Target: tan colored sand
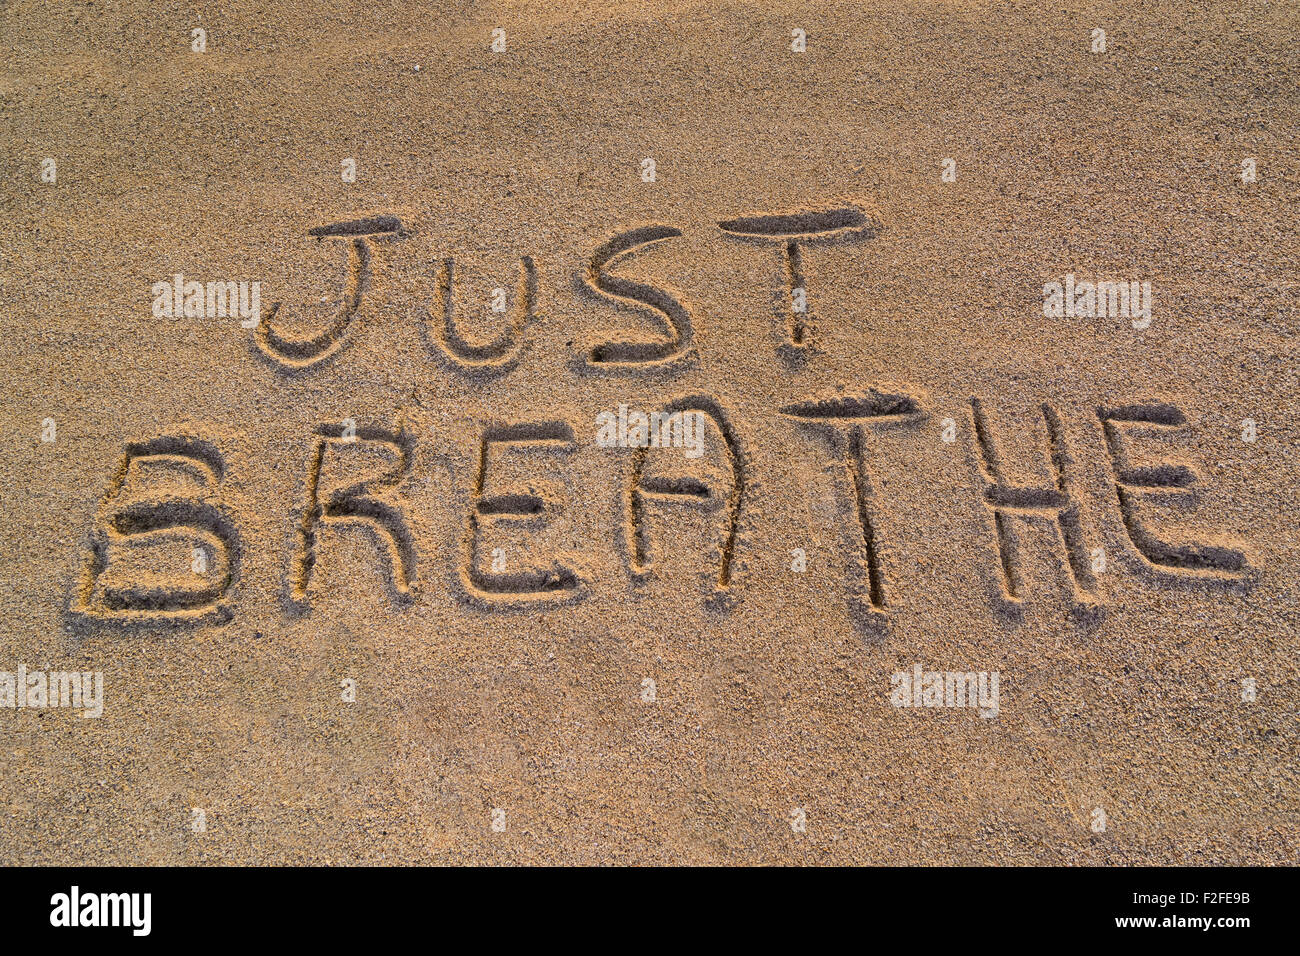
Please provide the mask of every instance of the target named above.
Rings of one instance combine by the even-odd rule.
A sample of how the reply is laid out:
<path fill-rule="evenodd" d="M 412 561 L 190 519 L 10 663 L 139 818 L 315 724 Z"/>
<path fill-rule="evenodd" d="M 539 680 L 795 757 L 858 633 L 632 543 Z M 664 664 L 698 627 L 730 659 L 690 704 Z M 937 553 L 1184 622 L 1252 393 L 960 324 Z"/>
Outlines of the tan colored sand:
<path fill-rule="evenodd" d="M 0 413 L 0 666 L 103 671 L 105 716 L 87 721 L 65 710 L 0 710 L 0 861 L 8 863 L 636 862 L 757 863 L 1294 863 L 1297 847 L 1297 264 L 1297 11 L 1286 4 L 706 4 L 503 5 L 489 13 L 395 1 L 332 13 L 311 2 L 274 14 L 239 0 L 208 6 L 8 3 L 0 15 Z M 136 626 L 75 611 L 111 480 L 130 442 L 191 433 L 212 439 L 222 458 L 221 501 L 240 539 L 229 621 Z M 649 411 L 685 394 L 711 397 L 733 426 L 745 479 L 726 600 L 714 600 L 728 509 L 649 504 L 640 522 L 654 563 L 643 581 L 631 576 L 626 491 L 637 453 L 595 445 L 595 414 L 623 403 Z M 362 522 L 326 524 L 302 611 L 292 605 L 297 539 L 319 428 L 348 420 L 410 436 L 410 469 L 392 496 L 416 558 L 406 604 Z M 377 214 L 401 217 L 404 236 L 377 241 L 362 309 L 332 359 L 295 372 L 266 357 L 236 320 L 154 319 L 149 287 L 172 276 L 259 281 L 287 336 L 323 328 L 346 280 L 346 240 L 307 238 L 308 228 Z M 502 539 L 508 562 L 568 565 L 587 577 L 581 600 L 501 608 L 466 591 L 461 573 L 484 428 L 511 422 L 566 422 L 575 449 L 494 450 L 484 495 L 533 484 L 557 510 Z M 1182 460 L 1200 475 L 1194 490 L 1142 512 L 1162 540 L 1240 548 L 1251 570 L 1226 585 L 1150 565 L 1126 529 L 1098 409 L 1142 402 L 1176 405 L 1188 427 L 1134 443 L 1136 466 Z M 1043 403 L 1059 416 L 1082 541 L 1109 557 L 1086 612 L 1051 526 L 1017 524 L 1024 603 L 1008 608 L 970 399 L 980 398 L 1012 483 L 1052 484 Z M 608 338 L 656 336 L 655 313 L 604 299 L 582 284 L 594 253 L 618 234 L 648 224 L 680 229 L 609 270 L 672 294 L 691 318 L 691 355 L 661 368 L 592 369 L 584 351 Z M 886 615 L 855 612 L 872 594 L 843 448 L 781 409 L 875 387 L 917 399 L 917 416 L 865 434 Z M 490 290 L 516 287 L 521 256 L 534 259 L 539 315 L 512 370 L 467 376 L 420 331 L 448 256 L 464 335 L 481 342 L 501 329 Z M 875 236 L 801 248 L 812 319 L 806 356 L 788 355 L 782 244 L 744 241 L 717 225 L 740 216 L 857 208 Z M 1066 274 L 1151 281 L 1156 308 L 1144 332 L 1123 318 L 1044 318 L 1041 286 Z M 1000 716 L 890 706 L 890 674 L 915 666 L 1000 673 Z M 166 606 L 197 583 L 176 572 L 191 548 L 183 536 L 142 555 L 116 548 L 107 575 Z M 646 475 L 696 476 L 725 500 L 732 468 L 715 431 L 702 459 L 652 451 Z M 321 479 L 336 488 L 391 467 L 394 454 L 365 443 L 330 452 Z M 189 497 L 202 479 L 168 463 L 128 481 L 142 495 Z M 1104 55 L 1088 51 L 1093 27 L 1109 33 Z M 42 158 L 57 159 L 57 183 L 40 182 Z M 208 30 L 206 53 L 190 52 L 193 28 Z M 1257 159 L 1258 183 L 1240 181 L 1245 157 Z M 807 53 L 789 50 L 793 28 L 807 31 Z M 489 50 L 494 27 L 506 29 L 506 53 Z"/>

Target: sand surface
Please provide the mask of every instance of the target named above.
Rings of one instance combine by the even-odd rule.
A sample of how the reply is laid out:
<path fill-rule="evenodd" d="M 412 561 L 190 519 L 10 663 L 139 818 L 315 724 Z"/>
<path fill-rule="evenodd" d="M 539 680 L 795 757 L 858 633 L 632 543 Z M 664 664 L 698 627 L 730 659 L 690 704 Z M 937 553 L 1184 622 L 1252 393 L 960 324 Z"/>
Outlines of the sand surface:
<path fill-rule="evenodd" d="M 1297 233 L 1300 12 L 1288 3 L 453 4 L 385 2 L 331 12 L 319 3 L 15 3 L 0 14 L 0 668 L 103 673 L 103 717 L 57 708 L 0 709 L 0 863 L 1295 863 L 1297 849 L 1297 571 Z M 620 407 L 706 414 L 703 455 L 599 445 L 595 416 Z M 151 287 L 180 273 L 189 281 L 259 281 L 265 313 L 257 330 L 229 317 L 155 317 Z M 1043 285 L 1066 276 L 1151 283 L 1150 325 L 1117 315 L 1045 317 Z M 999 710 L 894 707 L 892 674 L 922 670 L 998 673 Z"/>

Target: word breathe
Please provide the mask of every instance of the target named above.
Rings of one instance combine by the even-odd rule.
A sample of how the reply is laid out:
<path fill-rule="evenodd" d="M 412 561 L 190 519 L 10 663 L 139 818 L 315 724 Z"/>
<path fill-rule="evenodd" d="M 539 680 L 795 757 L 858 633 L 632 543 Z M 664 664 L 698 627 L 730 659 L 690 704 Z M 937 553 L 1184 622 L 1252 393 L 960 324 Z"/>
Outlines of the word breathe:
<path fill-rule="evenodd" d="M 918 663 L 910 673 L 905 671 L 896 672 L 891 675 L 891 703 L 897 708 L 978 708 L 981 718 L 995 718 L 999 712 L 999 672 L 924 671 Z"/>
<path fill-rule="evenodd" d="M 219 281 L 203 283 L 194 280 L 186 281 L 183 274 L 175 274 L 171 282 L 159 281 L 151 287 L 153 316 L 157 318 L 241 318 L 240 326 L 250 329 L 258 325 L 261 315 L 260 283 L 256 281 Z"/>
<path fill-rule="evenodd" d="M 73 885 L 68 893 L 54 894 L 51 898 L 50 926 L 62 928 L 91 927 L 131 927 L 134 936 L 141 937 L 151 935 L 151 893 L 81 893 L 78 886 Z"/>
<path fill-rule="evenodd" d="M 30 671 L 20 664 L 16 673 L 0 672 L 0 708 L 22 709 L 70 708 L 83 710 L 82 718 L 100 718 L 103 712 L 103 672 L 68 672 L 58 671 L 47 674 L 39 670 Z"/>
<path fill-rule="evenodd" d="M 1073 273 L 1068 273 L 1062 282 L 1050 281 L 1043 286 L 1043 316 L 1050 318 L 1075 317 L 1117 317 L 1132 318 L 1134 328 L 1144 329 L 1150 325 L 1152 314 L 1152 291 L 1150 282 L 1120 281 L 1077 282 Z"/>
<path fill-rule="evenodd" d="M 625 404 L 619 404 L 617 413 L 602 410 L 596 417 L 597 432 L 596 443 L 603 448 L 682 448 L 686 458 L 696 459 L 702 456 L 704 451 L 704 417 L 701 413 L 679 412 L 646 412 L 630 408 Z"/>
<path fill-rule="evenodd" d="M 662 404 L 660 421 L 692 421 L 710 456 L 665 469 L 668 448 L 633 447 L 613 476 L 621 499 L 620 546 L 611 550 L 556 537 L 576 503 L 592 500 L 592 490 L 571 488 L 572 460 L 584 452 L 570 421 L 549 416 L 485 426 L 466 453 L 464 515 L 454 574 L 463 605 L 484 608 L 572 603 L 589 594 L 592 565 L 603 555 L 622 555 L 632 581 L 641 583 L 658 574 L 656 555 L 677 538 L 665 525 L 686 520 L 715 536 L 699 557 L 714 600 L 728 608 L 736 595 L 736 568 L 755 564 L 752 554 L 737 562 L 763 509 L 754 489 L 781 477 L 779 463 L 766 475 L 742 429 L 717 398 L 697 392 Z M 69 609 L 73 616 L 107 622 L 230 621 L 246 554 L 240 514 L 222 494 L 229 467 L 219 438 L 191 433 L 170 433 L 126 444 L 94 521 Z M 417 503 L 428 480 L 413 465 L 428 458 L 419 412 L 399 412 L 395 424 L 321 424 L 304 435 L 302 498 L 285 506 L 292 529 L 285 594 L 302 611 L 322 598 L 321 568 L 338 560 L 335 530 L 365 530 L 394 603 L 413 603 L 435 571 L 421 537 Z M 1002 429 L 980 398 L 972 398 L 969 430 L 976 447 L 971 498 L 986 542 L 975 556 L 998 585 L 994 594 L 1009 606 L 1019 606 L 1034 583 L 1024 528 L 1047 529 L 1042 556 L 1055 560 L 1072 607 L 1089 613 L 1104 605 L 1105 553 L 1081 516 L 1087 502 L 1060 415 L 1050 403 L 1040 406 L 1046 436 L 1020 452 L 1021 468 L 1037 459 L 1049 477 L 1026 483 L 1012 482 Z M 884 455 L 910 455 L 906 443 L 927 440 L 921 426 L 931 418 L 921 394 L 872 389 L 808 399 L 779 407 L 780 418 L 793 427 L 782 443 L 809 441 L 827 457 L 828 474 L 841 500 L 840 543 L 850 554 L 850 608 L 855 615 L 889 615 L 906 583 L 893 560 L 901 520 L 876 473 Z M 1154 457 L 1147 442 L 1186 438 L 1184 413 L 1169 404 L 1131 404 L 1097 408 L 1092 431 L 1110 466 L 1108 496 L 1128 565 L 1156 583 L 1248 586 L 1255 572 L 1248 555 L 1221 538 L 1190 539 L 1154 516 L 1169 505 L 1170 489 L 1184 491 L 1201 483 L 1196 469 L 1181 461 Z M 438 499 L 456 501 L 455 489 L 443 487 Z"/>

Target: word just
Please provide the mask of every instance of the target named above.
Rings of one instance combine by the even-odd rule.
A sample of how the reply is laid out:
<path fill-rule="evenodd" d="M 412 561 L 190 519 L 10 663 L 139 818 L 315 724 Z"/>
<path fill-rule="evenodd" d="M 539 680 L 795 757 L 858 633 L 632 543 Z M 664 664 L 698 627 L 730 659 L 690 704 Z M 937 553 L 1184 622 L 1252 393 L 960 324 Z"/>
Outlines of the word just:
<path fill-rule="evenodd" d="M 229 621 L 244 554 L 237 514 L 221 496 L 228 465 L 217 440 L 200 434 L 172 433 L 126 444 L 99 508 L 69 606 L 73 616 L 107 622 Z M 545 476 L 522 482 L 502 479 L 502 454 L 549 472 L 579 447 L 575 429 L 562 418 L 487 425 L 479 435 L 454 579 L 465 604 L 487 609 L 575 602 L 590 592 L 590 577 L 578 553 L 551 549 L 545 534 L 564 509 Z M 367 530 L 395 603 L 413 602 L 429 569 L 415 530 L 412 470 L 417 434 L 400 415 L 395 428 L 325 424 L 310 434 L 301 507 L 291 515 L 293 543 L 285 577 L 286 598 L 301 609 L 310 608 L 321 559 L 330 549 L 325 531 L 348 526 Z M 698 422 L 710 454 L 705 465 L 661 467 L 676 450 L 657 450 L 648 442 L 628 442 L 630 463 L 621 469 L 621 553 L 634 582 L 653 577 L 656 531 L 683 506 L 708 513 L 717 541 L 704 560 L 712 600 L 725 609 L 734 599 L 737 550 L 755 510 L 751 500 L 757 468 L 747 443 L 718 398 L 691 393 L 665 402 L 659 422 Z M 1098 575 L 1105 571 L 1105 551 L 1086 542 L 1073 462 L 1059 415 L 1050 404 L 1041 405 L 1049 447 L 1039 450 L 1053 477 L 1042 484 L 1013 483 L 1004 474 L 1005 457 L 982 401 L 972 398 L 970 425 L 978 450 L 980 487 L 1001 601 L 1019 604 L 1025 589 L 1017 527 L 1027 523 L 1050 529 L 1075 607 L 1099 606 Z M 840 467 L 846 545 L 852 550 L 850 606 L 868 618 L 889 614 L 897 578 L 885 564 L 890 526 L 867 448 L 867 433 L 913 431 L 930 416 L 919 392 L 872 389 L 797 402 L 779 409 L 795 428 L 814 433 Z M 1248 580 L 1252 570 L 1245 552 L 1220 541 L 1169 540 L 1153 529 L 1146 506 L 1189 494 L 1200 478 L 1188 464 L 1150 459 L 1150 449 L 1136 449 L 1142 464 L 1133 464 L 1134 445 L 1186 429 L 1186 416 L 1173 405 L 1154 403 L 1098 407 L 1099 443 L 1109 458 L 1114 496 L 1130 550 L 1156 580 L 1231 584 Z M 192 550 L 196 559 L 183 575 L 161 566 L 180 547 Z M 357 481 L 359 465 L 370 475 Z"/>
<path fill-rule="evenodd" d="M 589 364 L 616 371 L 670 365 L 690 355 L 694 332 L 691 313 L 671 291 L 617 275 L 614 270 L 625 258 L 649 246 L 683 236 L 682 230 L 666 225 L 648 225 L 620 232 L 594 251 L 581 278 L 585 288 L 594 295 L 619 305 L 649 311 L 663 331 L 651 338 L 625 337 L 593 345 L 584 358 Z M 316 240 L 340 240 L 347 257 L 347 280 L 336 312 L 316 334 L 294 339 L 281 331 L 283 303 L 274 301 L 253 324 L 253 341 L 260 354 L 288 371 L 310 368 L 336 355 L 347 343 L 372 286 L 376 244 L 400 241 L 409 235 L 398 216 L 382 215 L 326 225 L 307 231 Z M 869 240 L 878 230 L 858 208 L 843 207 L 820 211 L 744 217 L 716 223 L 722 232 L 738 241 L 770 245 L 779 252 L 786 291 L 784 350 L 795 356 L 805 354 L 811 319 L 802 263 L 802 248 L 811 244 L 831 244 Z M 493 290 L 492 311 L 510 313 L 504 331 L 492 341 L 472 342 L 463 335 L 454 319 L 453 258 L 443 258 L 438 265 L 432 309 L 422 305 L 415 310 L 417 323 L 429 349 L 452 367 L 471 374 L 508 371 L 517 363 L 531 324 L 537 317 L 538 278 L 532 257 L 521 258 L 513 310 L 506 289 Z M 205 301 L 203 288 L 198 282 L 181 285 L 179 275 L 174 283 L 155 286 L 155 310 L 198 310 Z"/>

